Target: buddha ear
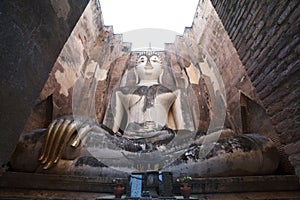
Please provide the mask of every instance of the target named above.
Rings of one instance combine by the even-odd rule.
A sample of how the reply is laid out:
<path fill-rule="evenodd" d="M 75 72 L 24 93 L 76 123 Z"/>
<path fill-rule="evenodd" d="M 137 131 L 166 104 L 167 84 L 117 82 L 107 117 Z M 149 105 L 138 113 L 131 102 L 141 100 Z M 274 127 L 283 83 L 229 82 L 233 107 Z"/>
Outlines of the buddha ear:
<path fill-rule="evenodd" d="M 164 69 L 162 69 L 162 71 L 159 77 L 158 81 L 161 85 L 162 83 L 164 71 Z"/>
<path fill-rule="evenodd" d="M 136 80 L 136 84 L 139 84 L 140 81 L 138 75 L 136 71 L 136 70 L 135 66 L 133 69 L 135 76 Z"/>

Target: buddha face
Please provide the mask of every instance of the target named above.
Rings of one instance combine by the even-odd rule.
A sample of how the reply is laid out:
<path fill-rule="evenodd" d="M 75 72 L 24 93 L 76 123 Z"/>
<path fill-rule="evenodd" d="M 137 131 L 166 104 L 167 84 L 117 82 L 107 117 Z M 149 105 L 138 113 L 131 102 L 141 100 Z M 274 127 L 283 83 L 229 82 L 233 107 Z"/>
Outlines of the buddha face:
<path fill-rule="evenodd" d="M 156 55 L 152 55 L 148 56 L 149 55 L 143 55 L 139 57 L 137 61 L 136 71 L 140 81 L 143 80 L 150 80 L 157 81 L 159 78 L 163 71 L 160 58 Z"/>

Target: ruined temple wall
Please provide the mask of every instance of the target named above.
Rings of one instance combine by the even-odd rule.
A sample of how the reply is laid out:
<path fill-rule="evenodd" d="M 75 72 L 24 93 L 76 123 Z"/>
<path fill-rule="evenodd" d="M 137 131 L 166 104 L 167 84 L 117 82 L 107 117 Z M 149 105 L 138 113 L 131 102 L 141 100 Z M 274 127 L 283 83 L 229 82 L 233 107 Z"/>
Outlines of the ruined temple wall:
<path fill-rule="evenodd" d="M 52 120 L 64 115 L 75 114 L 80 114 L 90 116 L 102 120 L 105 112 L 105 104 L 108 93 L 107 87 L 112 79 L 110 77 L 111 71 L 116 63 L 120 67 L 125 65 L 126 59 L 122 63 L 114 61 L 121 56 L 129 53 L 131 46 L 127 43 L 123 43 L 121 35 L 114 35 L 112 27 L 104 25 L 103 19 L 100 6 L 99 1 L 90 1 L 63 48 L 55 63 L 47 81 L 24 128 L 23 132 L 27 132 L 34 129 L 47 127 Z M 120 72 L 119 77 L 121 76 L 122 72 Z"/>
<path fill-rule="evenodd" d="M 267 112 L 276 131 L 280 138 L 281 143 L 285 146 L 285 152 L 289 155 L 289 159 L 295 167 L 296 174 L 300 175 L 300 120 L 299 103 L 300 92 L 299 88 L 300 66 L 299 60 L 300 48 L 300 39 L 299 35 L 300 21 L 300 4 L 298 0 L 283 1 L 279 0 L 265 1 L 257 1 L 253 0 L 245 1 L 236 0 L 232 1 L 211 0 L 220 18 L 234 45 L 245 68 L 247 74 L 250 78 Z"/>
<path fill-rule="evenodd" d="M 221 81 L 220 84 L 224 83 L 225 95 L 224 94 L 228 106 L 227 111 L 228 119 L 231 127 L 238 133 L 242 133 L 242 123 L 240 105 L 240 94 L 241 92 L 258 103 L 260 102 L 256 94 L 255 89 L 246 73 L 237 53 L 229 37 L 212 5 L 209 0 L 199 1 L 192 27 L 186 29 L 182 37 L 177 37 L 175 44 L 178 50 L 187 54 L 193 55 L 194 59 L 199 65 L 200 70 L 203 76 L 209 77 L 211 82 Z M 215 93 L 223 88 L 214 87 Z M 217 76 L 215 81 L 210 74 L 214 74 Z M 207 58 L 207 61 L 202 60 Z"/>
<path fill-rule="evenodd" d="M 282 144 L 273 124 L 271 123 L 271 119 L 266 113 L 263 102 L 257 93 L 253 83 L 248 75 L 242 62 L 229 36 L 212 4 L 209 0 L 199 1 L 192 27 L 186 29 L 183 36 L 177 36 L 175 43 L 175 49 L 183 54 L 192 55 L 190 59 L 199 64 L 198 68 L 202 73 L 201 77 L 205 79 L 206 87 L 210 96 L 210 100 L 214 99 L 214 95 L 218 94 L 220 89 L 213 84 L 221 80 L 224 84 L 225 97 L 227 105 L 226 118 L 224 126 L 229 127 L 239 134 L 243 133 L 254 132 L 264 135 L 270 138 L 276 143 L 281 156 L 280 166 L 277 173 L 293 173 L 293 169 L 288 160 Z M 218 107 L 219 102 L 210 101 L 208 106 L 210 107 L 210 117 L 215 116 L 211 108 Z M 200 83 L 194 86 L 196 94 L 204 95 L 198 91 Z M 200 109 L 200 117 L 206 114 L 205 111 Z M 247 104 L 243 99 L 245 96 L 250 100 Z M 220 74 L 216 78 L 212 78 L 212 74 Z M 252 110 L 260 110 L 256 114 Z M 219 109 L 223 108 L 216 108 L 215 113 Z M 166 46 L 170 48 L 171 44 Z M 205 120 L 202 119 L 200 124 Z M 203 97 L 198 98 L 203 100 Z M 256 118 L 260 116 L 259 120 Z"/>

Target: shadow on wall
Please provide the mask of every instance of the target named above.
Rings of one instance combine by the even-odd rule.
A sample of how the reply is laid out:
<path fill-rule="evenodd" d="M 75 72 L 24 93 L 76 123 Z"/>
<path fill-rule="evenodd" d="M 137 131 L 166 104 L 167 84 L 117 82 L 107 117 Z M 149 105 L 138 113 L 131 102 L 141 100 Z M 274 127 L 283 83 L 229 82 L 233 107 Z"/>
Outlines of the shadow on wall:
<path fill-rule="evenodd" d="M 1 129 L 0 140 L 0 163 L 2 164 L 7 162 L 13 151 L 34 103 L 47 79 L 53 65 L 58 55 L 86 6 L 89 0 L 79 1 L 53 1 L 49 0 L 39 1 L 4 1 L 0 2 L 0 35 L 1 41 L 0 45 L 1 53 L 1 57 L 0 80 L 1 80 L 0 93 L 1 104 L 0 109 L 0 125 Z M 68 6 L 67 13 L 59 13 L 54 9 Z"/>

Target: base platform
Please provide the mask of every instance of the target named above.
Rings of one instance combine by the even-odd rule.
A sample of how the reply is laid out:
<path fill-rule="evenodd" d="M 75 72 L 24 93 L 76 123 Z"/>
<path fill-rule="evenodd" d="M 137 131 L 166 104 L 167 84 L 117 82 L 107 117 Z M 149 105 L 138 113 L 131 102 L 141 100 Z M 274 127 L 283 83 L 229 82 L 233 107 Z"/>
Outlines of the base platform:
<path fill-rule="evenodd" d="M 99 199 L 110 199 L 114 198 L 113 193 L 113 178 L 87 177 L 70 176 L 62 175 L 36 174 L 16 172 L 4 172 L 0 178 L 0 199 L 32 199 L 36 200 L 71 199 L 75 200 L 80 199 L 92 200 Z M 220 199 L 224 200 L 227 199 L 235 200 L 240 199 L 272 199 L 276 200 L 283 199 L 300 199 L 300 188 L 299 177 L 292 175 L 271 175 L 269 176 L 255 176 L 233 177 L 194 178 L 191 182 L 193 190 L 191 197 L 197 199 L 215 200 Z M 180 193 L 180 184 L 175 182 L 173 187 L 176 199 L 183 199 Z"/>

